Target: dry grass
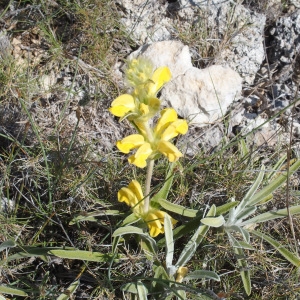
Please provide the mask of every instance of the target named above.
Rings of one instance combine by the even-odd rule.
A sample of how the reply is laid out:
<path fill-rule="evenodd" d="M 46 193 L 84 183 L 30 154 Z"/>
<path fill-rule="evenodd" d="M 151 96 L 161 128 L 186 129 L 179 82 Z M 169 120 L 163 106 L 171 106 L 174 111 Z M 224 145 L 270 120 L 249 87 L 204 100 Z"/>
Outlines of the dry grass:
<path fill-rule="evenodd" d="M 144 173 L 126 164 L 126 158 L 117 152 L 114 143 L 131 130 L 125 121 L 122 126 L 106 111 L 112 100 L 120 93 L 118 83 L 111 70 L 117 61 L 122 61 L 136 46 L 124 30 L 118 19 L 118 8 L 114 1 L 101 0 L 63 1 L 21 1 L 10 3 L 11 8 L 6 10 L 9 3 L 0 3 L 1 27 L 5 30 L 11 45 L 0 61 L 0 199 L 3 207 L 0 214 L 0 243 L 11 239 L 17 243 L 14 247 L 1 251 L 0 283 L 28 290 L 28 299 L 56 299 L 76 278 L 80 278 L 80 285 L 72 299 L 130 299 L 121 292 L 120 287 L 135 277 L 152 278 L 152 265 L 140 250 L 135 238 L 128 238 L 120 250 L 125 258 L 114 264 L 109 260 L 102 263 L 89 262 L 75 259 L 63 259 L 46 255 L 24 255 L 36 247 L 72 247 L 82 250 L 110 253 L 112 244 L 112 234 L 124 218 L 124 214 L 109 215 L 102 212 L 108 209 L 128 213 L 127 208 L 116 201 L 116 192 L 133 177 L 144 180 Z M 186 158 L 177 169 L 171 194 L 173 202 L 202 211 L 210 204 L 222 205 L 231 197 L 241 198 L 255 179 L 260 160 L 264 157 L 270 167 L 276 161 L 281 153 L 272 153 L 259 149 L 243 156 L 236 143 L 212 153 L 202 152 L 192 158 Z M 228 243 L 223 232 L 215 231 L 205 241 L 188 267 L 192 269 L 201 269 L 205 267 L 222 275 L 221 283 L 196 281 L 193 287 L 211 289 L 221 297 L 229 299 L 298 299 L 300 292 L 297 271 L 270 248 L 257 239 L 253 240 L 259 251 L 247 253 L 253 280 L 253 292 L 250 298 L 246 296 L 236 266 L 236 257 L 230 253 Z M 178 38 L 201 52 L 209 60 L 220 45 L 208 43 L 207 38 L 214 38 L 215 33 L 205 31 L 197 24 L 198 31 L 193 27 L 188 31 L 178 31 Z M 264 225 L 263 229 L 285 245 L 293 245 L 290 227 L 287 220 Z M 158 186 L 163 183 L 166 165 L 160 160 L 154 175 L 153 183 Z M 285 206 L 283 189 L 278 194 L 273 205 L 277 208 Z M 86 216 L 93 213 L 91 221 L 70 223 L 75 216 Z M 291 203 L 299 204 L 298 184 L 294 184 Z M 179 252 L 189 237 L 181 237 L 176 243 Z M 298 225 L 299 221 L 295 218 L 294 223 L 296 238 L 300 239 Z M 264 8 L 262 2 L 248 2 L 249 6 L 258 5 L 260 10 Z M 16 253 L 22 253 L 25 257 L 11 258 Z M 159 253 L 159 260 L 164 258 L 163 247 Z M 186 223 L 186 219 L 181 217 L 180 224 Z M 24 299 L 16 296 L 10 299 Z M 191 292 L 188 297 L 195 299 Z"/>

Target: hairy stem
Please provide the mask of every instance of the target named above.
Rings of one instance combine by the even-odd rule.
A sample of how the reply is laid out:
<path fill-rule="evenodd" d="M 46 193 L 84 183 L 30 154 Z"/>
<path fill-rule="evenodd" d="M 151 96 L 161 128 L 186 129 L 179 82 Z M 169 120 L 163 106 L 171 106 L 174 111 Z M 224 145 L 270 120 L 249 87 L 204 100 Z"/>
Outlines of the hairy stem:
<path fill-rule="evenodd" d="M 144 200 L 144 213 L 148 212 L 149 208 L 150 199 L 150 195 L 151 181 L 153 172 L 154 164 L 154 160 L 150 160 L 147 167 L 146 183 L 145 186 L 145 194 L 146 196 Z"/>

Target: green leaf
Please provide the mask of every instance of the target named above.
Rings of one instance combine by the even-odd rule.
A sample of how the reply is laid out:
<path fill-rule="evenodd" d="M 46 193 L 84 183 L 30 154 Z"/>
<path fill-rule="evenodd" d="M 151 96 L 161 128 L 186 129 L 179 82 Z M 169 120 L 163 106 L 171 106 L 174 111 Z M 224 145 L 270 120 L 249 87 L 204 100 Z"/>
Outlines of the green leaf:
<path fill-rule="evenodd" d="M 196 217 L 191 219 L 186 223 L 173 229 L 173 240 L 176 240 L 188 234 L 189 234 L 198 228 L 201 223 L 202 216 L 198 216 Z M 161 247 L 165 245 L 165 237 L 164 237 L 157 242 L 158 247 Z"/>
<path fill-rule="evenodd" d="M 74 293 L 78 287 L 80 282 L 79 281 L 79 280 L 72 282 L 71 285 L 56 299 L 59 300 L 68 300 Z"/>
<path fill-rule="evenodd" d="M 112 236 L 115 237 L 124 235 L 129 234 L 135 234 L 140 235 L 140 237 L 144 239 L 144 240 L 147 244 L 147 248 L 153 252 L 154 254 L 157 250 L 157 247 L 156 242 L 153 238 L 149 236 L 149 234 L 144 232 L 143 229 L 133 226 L 124 226 L 126 227 L 121 227 L 116 230 L 115 231 Z"/>
<path fill-rule="evenodd" d="M 0 300 L 5 300 L 7 299 L 0 294 Z"/>
<path fill-rule="evenodd" d="M 134 294 L 138 294 L 138 292 L 137 287 L 135 283 L 126 283 L 128 284 L 123 284 L 125 285 L 121 286 L 121 289 L 122 291 Z"/>
<path fill-rule="evenodd" d="M 186 245 L 181 254 L 175 266 L 177 267 L 184 266 L 191 258 L 194 254 L 197 248 L 202 241 L 207 232 L 210 226 L 206 225 L 200 225 L 192 237 Z M 207 214 L 207 217 L 215 216 L 216 210 L 216 208 L 214 204 L 210 209 Z"/>
<path fill-rule="evenodd" d="M 300 259 L 294 254 L 281 245 L 280 243 L 269 236 L 265 234 L 258 231 L 252 230 L 251 229 L 251 233 L 263 239 L 270 244 L 285 258 L 295 266 L 298 267 L 300 267 Z"/>
<path fill-rule="evenodd" d="M 224 227 L 226 232 L 229 233 L 233 231 L 238 232 L 241 234 L 245 242 L 248 243 L 250 242 L 250 235 L 248 231 L 240 226 L 234 225 L 230 226 L 226 226 Z"/>
<path fill-rule="evenodd" d="M 29 295 L 23 290 L 15 288 L 9 287 L 4 285 L 0 285 L 0 293 L 14 295 L 25 297 Z"/>
<path fill-rule="evenodd" d="M 164 221 L 165 238 L 166 242 L 166 266 L 169 272 L 169 269 L 172 265 L 173 257 L 174 253 L 174 249 L 173 232 L 171 220 L 170 216 L 167 214 L 165 214 Z"/>
<path fill-rule="evenodd" d="M 152 197 L 151 201 L 155 202 L 159 202 L 160 199 L 162 199 L 166 200 L 168 196 L 168 194 L 172 185 L 174 176 L 173 171 L 176 164 L 177 163 L 171 163 L 167 174 L 165 182 L 162 188 Z"/>
<path fill-rule="evenodd" d="M 118 236 L 113 238 L 112 249 L 112 253 L 116 253 L 119 242 L 120 242 L 121 236 Z"/>
<path fill-rule="evenodd" d="M 16 253 L 7 257 L 6 259 L 1 261 L 0 264 L 0 265 L 4 263 L 4 262 L 8 262 L 19 259 L 30 257 L 39 257 L 43 260 L 47 262 L 48 261 L 47 256 L 49 256 L 48 252 L 50 251 L 48 250 L 68 249 L 74 250 L 74 248 L 70 248 L 54 247 L 27 247 L 25 246 Z"/>
<path fill-rule="evenodd" d="M 234 251 L 237 255 L 237 259 L 238 265 L 240 269 L 240 273 L 245 291 L 248 296 L 251 294 L 251 282 L 250 273 L 248 269 L 247 261 L 246 261 L 244 253 L 242 249 L 242 248 L 233 247 Z"/>
<path fill-rule="evenodd" d="M 288 216 L 288 212 L 286 208 L 282 209 L 280 209 L 276 211 L 269 211 L 256 216 L 241 223 L 240 226 L 247 226 L 258 223 L 264 222 L 275 219 L 280 218 L 286 217 Z M 291 215 L 300 214 L 300 205 L 298 205 L 296 206 L 289 207 L 290 216 Z"/>
<path fill-rule="evenodd" d="M 199 279 L 203 278 L 208 279 L 217 280 L 215 281 L 220 281 L 220 279 L 219 275 L 212 271 L 202 270 L 197 270 L 188 274 L 184 279 L 184 280 Z"/>
<path fill-rule="evenodd" d="M 233 201 L 229 202 L 216 208 L 216 216 L 218 216 L 226 213 L 231 209 L 237 206 L 240 202 L 238 201 Z"/>
<path fill-rule="evenodd" d="M 208 217 L 201 219 L 201 222 L 205 225 L 207 225 L 211 227 L 217 228 L 218 227 L 222 227 L 220 226 L 224 225 L 225 221 L 223 216 L 221 215 L 217 217 Z"/>
<path fill-rule="evenodd" d="M 2 242 L 0 245 L 0 252 L 8 248 L 12 248 L 17 246 L 18 245 L 14 242 L 16 241 L 10 240 L 9 240 Z"/>
<path fill-rule="evenodd" d="M 193 218 L 196 217 L 199 212 L 198 210 L 189 209 L 180 205 L 172 203 L 168 201 L 163 199 L 156 200 L 163 208 L 167 210 L 178 214 L 184 216 Z"/>
<path fill-rule="evenodd" d="M 95 252 L 80 250 L 51 250 L 50 249 L 49 254 L 62 258 L 71 259 L 75 259 L 88 261 L 103 262 L 110 262 L 114 257 L 114 255 L 108 254 L 104 254 L 99 252 Z"/>
<path fill-rule="evenodd" d="M 147 300 L 148 291 L 147 289 L 141 281 L 138 281 L 136 285 L 137 285 L 137 291 L 139 298 L 139 300 Z"/>
<path fill-rule="evenodd" d="M 239 214 L 235 215 L 235 219 L 237 220 L 236 223 L 240 223 L 243 219 L 249 218 L 248 217 L 255 213 L 256 209 L 257 209 L 256 206 L 251 206 L 249 207 L 245 207 L 242 211 L 241 210 Z"/>
<path fill-rule="evenodd" d="M 117 215 L 122 215 L 124 214 L 119 212 L 121 211 L 115 210 L 105 210 L 107 211 L 103 211 L 91 212 L 84 215 L 79 215 L 72 219 L 69 223 L 69 225 L 73 225 L 79 222 L 88 221 L 94 222 L 98 222 L 99 220 L 94 217 L 100 216 Z"/>
<path fill-rule="evenodd" d="M 251 199 L 252 201 L 253 196 L 259 187 L 263 179 L 264 175 L 265 171 L 264 173 L 265 168 L 263 164 L 261 168 L 261 169 L 255 181 L 244 197 L 240 203 L 236 208 L 235 213 L 234 215 L 235 219 L 240 219 L 240 217 L 237 218 L 237 215 L 240 215 L 244 210 L 246 206 L 251 206 L 250 203 Z"/>
<path fill-rule="evenodd" d="M 143 229 L 133 226 L 129 226 L 131 225 L 127 226 L 121 227 L 115 230 L 112 236 L 114 237 L 119 236 L 125 235 L 128 234 L 136 234 L 143 235 L 145 234 L 143 230 Z"/>
<path fill-rule="evenodd" d="M 266 178 L 267 179 L 271 179 L 277 172 L 283 164 L 284 162 L 287 158 L 287 154 L 286 153 L 281 156 L 281 157 L 277 162 L 272 168 L 272 171 L 267 173 Z"/>
<path fill-rule="evenodd" d="M 265 198 L 271 194 L 277 189 L 286 181 L 287 177 L 287 172 L 284 172 L 284 174 L 280 175 L 269 183 L 269 184 L 252 197 L 250 201 L 249 201 L 247 205 L 249 206 L 253 206 L 260 202 Z M 290 176 L 299 169 L 300 165 L 300 160 L 297 160 L 289 169 L 289 176 Z"/>
<path fill-rule="evenodd" d="M 125 226 L 130 225 L 134 223 L 135 223 L 141 219 L 138 217 L 133 213 L 131 214 L 124 219 L 121 225 L 121 226 Z"/>

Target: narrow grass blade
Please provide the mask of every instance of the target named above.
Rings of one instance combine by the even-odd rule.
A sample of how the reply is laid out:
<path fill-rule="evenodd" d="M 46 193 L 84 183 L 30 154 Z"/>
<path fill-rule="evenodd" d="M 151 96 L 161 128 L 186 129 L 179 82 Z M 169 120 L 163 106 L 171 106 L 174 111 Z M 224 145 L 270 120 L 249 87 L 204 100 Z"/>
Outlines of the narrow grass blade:
<path fill-rule="evenodd" d="M 50 249 L 49 254 L 62 258 L 71 259 L 76 259 L 88 261 L 101 262 L 110 262 L 113 257 L 115 256 L 108 254 L 104 254 L 99 252 L 95 252 L 80 250 L 51 250 Z"/>
<path fill-rule="evenodd" d="M 73 298 L 72 296 L 78 287 L 80 283 L 78 279 L 77 281 L 73 282 L 57 299 L 58 300 L 68 300 L 71 296 L 72 300 Z"/>
<path fill-rule="evenodd" d="M 165 237 L 166 243 L 166 264 L 168 271 L 172 264 L 174 252 L 174 246 L 173 235 L 171 219 L 169 215 L 165 213 L 164 222 Z"/>
<path fill-rule="evenodd" d="M 171 211 L 180 215 L 193 218 L 199 213 L 199 211 L 191 209 L 189 209 L 183 206 L 169 202 L 169 201 L 162 199 L 157 200 L 157 202 L 165 209 L 169 211 Z"/>
<path fill-rule="evenodd" d="M 258 215 L 252 218 L 247 220 L 240 224 L 242 226 L 246 226 L 258 223 L 264 222 L 275 219 L 279 218 L 283 218 L 288 216 L 288 212 L 286 208 L 275 211 L 269 211 L 265 213 Z M 300 212 L 300 205 L 296 205 L 298 206 L 293 206 L 289 208 L 290 214 L 291 215 L 299 214 Z"/>
<path fill-rule="evenodd" d="M 252 197 L 247 204 L 249 206 L 253 206 L 255 205 L 271 194 L 285 182 L 287 178 L 287 172 L 284 172 L 284 174 L 280 175 L 269 183 L 269 184 Z M 289 174 L 290 176 L 299 169 L 300 165 L 300 160 L 297 160 L 289 169 Z"/>
<path fill-rule="evenodd" d="M 263 239 L 270 244 L 286 259 L 295 266 L 298 267 L 300 267 L 300 258 L 298 257 L 294 254 L 281 245 L 280 243 L 269 236 L 258 231 L 252 230 L 251 233 Z"/>
<path fill-rule="evenodd" d="M 202 279 L 202 278 L 206 279 L 210 279 L 218 281 L 220 281 L 220 279 L 219 275 L 212 271 L 202 270 L 197 270 L 188 274 L 184 279 L 185 280 L 198 279 Z"/>
<path fill-rule="evenodd" d="M 24 291 L 20 289 L 14 288 L 9 287 L 4 285 L 0 285 L 0 293 L 14 295 L 25 297 L 29 295 Z"/>

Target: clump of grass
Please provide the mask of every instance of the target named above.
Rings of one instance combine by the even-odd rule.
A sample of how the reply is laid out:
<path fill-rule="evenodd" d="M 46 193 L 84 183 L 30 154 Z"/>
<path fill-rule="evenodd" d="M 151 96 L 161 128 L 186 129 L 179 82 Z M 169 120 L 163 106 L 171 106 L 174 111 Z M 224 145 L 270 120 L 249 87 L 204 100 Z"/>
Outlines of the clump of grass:
<path fill-rule="evenodd" d="M 125 299 L 129 297 L 119 289 L 133 277 L 150 283 L 153 278 L 152 266 L 166 258 L 161 244 L 154 264 L 139 248 L 139 242 L 132 237 L 127 237 L 119 249 L 120 259 L 115 261 L 110 256 L 99 262 L 55 256 L 51 251 L 71 248 L 94 253 L 110 254 L 113 243 L 113 234 L 127 215 L 123 205 L 115 203 L 117 191 L 128 183 L 132 177 L 145 181 L 145 174 L 125 164 L 126 160 L 104 139 L 106 134 L 113 141 L 120 137 L 116 121 L 104 114 L 111 101 L 118 93 L 118 88 L 108 71 L 114 63 L 127 55 L 135 44 L 124 32 L 118 20 L 118 13 L 114 1 L 101 1 L 87 0 L 79 2 L 60 1 L 58 6 L 52 6 L 46 1 L 41 4 L 37 1 L 19 2 L 17 8 L 27 13 L 35 11 L 36 20 L 28 19 L 16 15 L 10 20 L 22 24 L 9 32 L 14 37 L 38 31 L 44 53 L 43 58 L 32 63 L 27 55 L 25 67 L 17 64 L 17 60 L 12 57 L 0 63 L 0 201 L 13 204 L 11 208 L 0 210 L 0 242 L 11 241 L 1 251 L 1 263 L 0 282 L 4 284 L 26 290 L 30 299 L 52 299 L 61 296 L 79 278 L 80 282 L 74 294 L 76 298 L 111 299 Z M 246 152 L 235 145 L 225 146 L 216 153 L 201 153 L 192 158 L 187 158 L 175 168 L 174 183 L 170 192 L 171 202 L 205 213 L 212 204 L 221 205 L 233 197 L 241 199 L 257 176 L 261 152 Z M 218 271 L 222 279 L 220 283 L 210 280 L 198 280 L 190 284 L 190 288 L 212 290 L 220 297 L 235 299 L 247 299 L 237 266 L 237 257 L 231 251 L 223 229 L 215 228 L 210 236 L 206 236 L 201 247 L 187 265 L 189 269 Z M 253 244 L 259 251 L 245 250 L 253 284 L 251 299 L 264 299 L 293 298 L 297 292 L 297 272 L 270 247 L 259 238 L 253 238 Z M 196 62 L 205 66 L 221 46 L 214 32 L 210 32 L 202 23 L 193 25 L 188 32 L 178 28 L 178 38 L 201 53 L 201 61 Z M 260 227 L 286 246 L 291 244 L 292 237 L 288 222 L 273 221 Z M 50 75 L 53 69 L 56 74 L 65 73 L 70 77 L 68 86 L 56 83 L 46 91 L 41 88 L 41 75 Z M 159 190 L 165 182 L 166 164 L 161 160 L 154 174 L 154 190 Z M 282 201 L 286 191 L 280 189 L 273 202 L 263 207 L 268 210 L 285 207 Z M 177 238 L 174 259 L 178 259 L 190 236 L 186 235 Z M 271 168 L 278 159 L 280 153 L 275 153 L 265 169 Z M 85 90 L 88 101 L 76 96 L 81 93 L 80 88 Z M 189 220 L 181 215 L 178 226 L 186 224 Z M 101 122 L 107 126 L 93 128 L 102 114 Z M 83 76 L 76 90 L 72 88 L 79 76 Z M 104 131 L 103 135 L 87 135 L 99 129 Z M 187 290 L 188 299 L 196 297 L 193 291 Z M 292 199 L 294 206 L 299 204 L 297 194 Z M 49 99 L 45 96 L 48 92 L 53 94 Z M 82 111 L 76 114 L 78 106 Z M 297 240 L 300 234 L 296 231 Z"/>

